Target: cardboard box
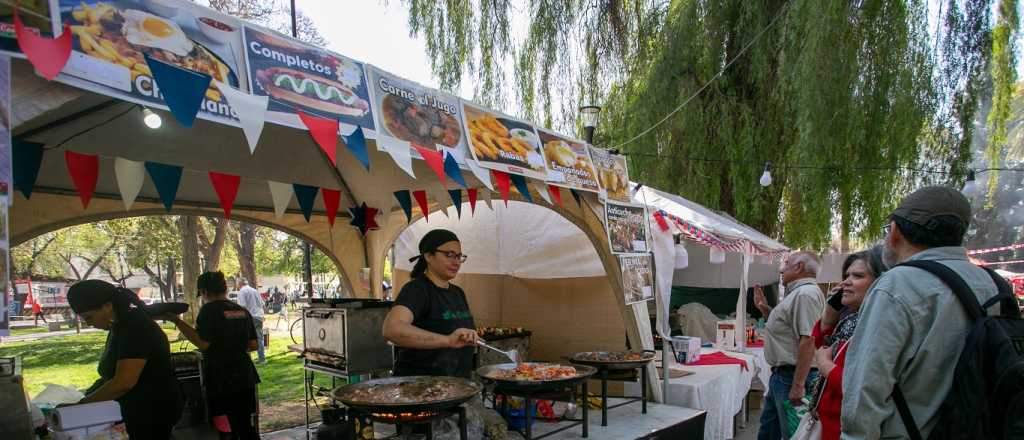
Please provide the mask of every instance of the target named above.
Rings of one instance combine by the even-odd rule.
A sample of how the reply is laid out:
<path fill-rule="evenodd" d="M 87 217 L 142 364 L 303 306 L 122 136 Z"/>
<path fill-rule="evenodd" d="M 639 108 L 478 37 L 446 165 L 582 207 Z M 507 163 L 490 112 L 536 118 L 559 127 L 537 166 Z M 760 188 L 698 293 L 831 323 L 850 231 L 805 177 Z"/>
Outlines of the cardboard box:
<path fill-rule="evenodd" d="M 675 350 L 676 361 L 681 364 L 696 362 L 700 359 L 701 343 L 701 339 L 697 337 L 679 336 L 674 336 L 672 339 L 672 343 Z"/>
<path fill-rule="evenodd" d="M 716 340 L 716 344 L 719 348 L 727 350 L 734 350 L 737 348 L 736 339 L 737 334 L 736 331 L 736 325 L 735 320 L 723 320 L 717 322 Z"/>

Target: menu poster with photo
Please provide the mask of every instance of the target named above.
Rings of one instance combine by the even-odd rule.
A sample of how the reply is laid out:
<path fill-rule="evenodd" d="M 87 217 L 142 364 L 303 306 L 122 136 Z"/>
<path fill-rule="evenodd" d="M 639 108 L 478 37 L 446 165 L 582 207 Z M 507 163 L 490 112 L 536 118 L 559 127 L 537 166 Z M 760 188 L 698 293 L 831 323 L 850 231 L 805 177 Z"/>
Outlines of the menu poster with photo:
<path fill-rule="evenodd" d="M 428 149 L 451 148 L 461 151 L 466 143 L 462 125 L 460 100 L 456 97 L 396 76 L 368 65 L 367 69 L 375 119 L 378 133 L 396 138 Z"/>
<path fill-rule="evenodd" d="M 30 32 L 49 38 L 53 35 L 53 24 L 55 20 L 51 17 L 49 0 L 19 0 L 19 15 L 26 29 Z M 4 51 L 16 53 L 21 53 L 16 37 L 13 16 L 14 2 L 2 2 L 0 6 L 0 51 Z"/>
<path fill-rule="evenodd" d="M 591 146 L 589 148 L 597 173 L 599 182 L 602 188 L 602 196 L 607 199 L 626 203 L 632 202 L 629 189 L 629 180 L 626 160 L 625 156 L 614 154 L 606 150 Z"/>
<path fill-rule="evenodd" d="M 145 60 L 146 55 L 154 59 L 210 76 L 214 80 L 248 91 L 240 20 L 184 0 L 152 0 L 143 2 L 126 0 L 52 0 L 51 7 L 60 12 L 60 21 L 72 25 L 72 54 L 62 73 L 63 78 L 74 85 L 106 95 L 144 104 L 164 105 L 164 100 Z M 224 97 L 212 81 L 198 113 L 222 121 L 238 120 Z"/>
<path fill-rule="evenodd" d="M 306 128 L 298 116 L 297 109 L 305 113 L 325 118 L 336 119 L 345 124 L 356 125 L 371 130 L 375 127 L 371 110 L 369 91 L 366 83 L 363 64 L 343 56 L 335 54 L 269 31 L 246 26 L 244 34 L 251 89 L 253 94 L 270 97 L 267 115 L 269 121 L 302 129 Z"/>
<path fill-rule="evenodd" d="M 625 254 L 644 253 L 649 251 L 646 216 L 645 208 L 641 205 L 628 205 L 609 202 L 605 205 L 606 219 L 606 227 L 612 253 L 619 254 Z"/>
<path fill-rule="evenodd" d="M 597 180 L 597 174 L 586 143 L 569 139 L 558 134 L 542 129 L 538 129 L 539 135 L 547 162 L 549 182 L 557 185 L 584 191 L 600 192 L 600 187 Z"/>
<path fill-rule="evenodd" d="M 10 243 L 8 234 L 10 191 L 13 185 L 11 164 L 12 158 L 12 150 L 10 126 L 10 102 L 11 98 L 10 67 L 10 58 L 6 56 L 0 56 L 0 336 L 9 336 L 9 330 L 10 308 L 8 291 L 9 279 L 9 257 Z"/>
<path fill-rule="evenodd" d="M 481 167 L 542 180 L 549 178 L 539 137 L 535 129 L 530 123 L 514 119 L 496 112 L 463 102 L 462 110 L 465 128 L 473 157 Z"/>
<path fill-rule="evenodd" d="M 624 299 L 625 304 L 627 305 L 650 300 L 654 298 L 654 291 L 652 263 L 652 259 L 650 255 L 620 255 L 619 259 L 622 276 Z"/>

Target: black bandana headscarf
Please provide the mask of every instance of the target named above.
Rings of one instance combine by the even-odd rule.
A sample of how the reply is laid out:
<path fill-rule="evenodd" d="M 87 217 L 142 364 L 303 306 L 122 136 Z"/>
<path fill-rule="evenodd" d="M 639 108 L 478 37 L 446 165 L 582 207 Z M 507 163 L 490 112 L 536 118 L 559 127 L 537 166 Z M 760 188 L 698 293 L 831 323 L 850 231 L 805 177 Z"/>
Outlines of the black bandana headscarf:
<path fill-rule="evenodd" d="M 454 241 L 459 243 L 459 239 L 454 232 L 444 229 L 435 229 L 428 232 L 420 241 L 418 247 L 420 254 L 409 259 L 409 262 L 416 262 L 411 274 L 412 279 L 424 275 L 426 268 L 426 260 L 422 258 L 425 254 L 436 251 L 439 247 L 446 243 Z"/>

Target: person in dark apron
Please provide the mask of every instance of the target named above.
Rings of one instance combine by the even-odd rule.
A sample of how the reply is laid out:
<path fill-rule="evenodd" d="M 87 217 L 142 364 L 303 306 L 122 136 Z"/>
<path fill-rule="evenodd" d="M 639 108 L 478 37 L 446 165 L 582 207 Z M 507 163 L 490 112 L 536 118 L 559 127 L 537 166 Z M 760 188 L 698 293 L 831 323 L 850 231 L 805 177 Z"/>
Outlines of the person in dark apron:
<path fill-rule="evenodd" d="M 461 245 L 456 235 L 449 230 L 437 229 L 429 232 L 423 237 L 418 247 L 420 254 L 409 261 L 415 263 L 410 280 L 401 290 L 383 325 L 383 336 L 396 346 L 395 376 L 451 376 L 469 378 L 473 369 L 473 357 L 477 336 L 473 319 L 464 292 L 450 281 L 455 278 L 467 256 L 461 253 Z"/>

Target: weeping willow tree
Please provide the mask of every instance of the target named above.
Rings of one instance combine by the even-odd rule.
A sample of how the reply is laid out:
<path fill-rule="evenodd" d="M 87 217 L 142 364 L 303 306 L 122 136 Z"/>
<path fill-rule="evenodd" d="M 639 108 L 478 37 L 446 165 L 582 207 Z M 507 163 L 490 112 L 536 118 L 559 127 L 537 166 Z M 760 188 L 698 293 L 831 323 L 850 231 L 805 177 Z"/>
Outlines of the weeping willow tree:
<path fill-rule="evenodd" d="M 877 235 L 894 203 L 908 190 L 923 183 L 961 184 L 970 163 L 972 133 L 979 103 L 991 97 L 994 107 L 988 118 L 990 136 L 1003 136 L 989 143 L 994 161 L 1005 147 L 1007 112 L 1000 112 L 1001 99 L 1008 102 L 1015 77 L 1013 44 L 1018 28 L 1016 0 L 963 0 L 934 4 L 921 0 L 871 0 L 824 2 L 813 0 L 671 0 L 533 0 L 516 4 L 501 0 L 407 0 L 410 32 L 424 37 L 435 75 L 446 90 L 458 91 L 464 83 L 471 82 L 476 100 L 571 134 L 578 128 L 577 107 L 588 103 L 605 107 L 595 143 L 628 153 L 632 179 L 676 193 L 731 215 L 795 246 L 824 248 L 838 238 L 844 248 L 851 238 L 869 239 Z M 767 162 L 775 182 L 764 188 L 757 182 Z"/>

